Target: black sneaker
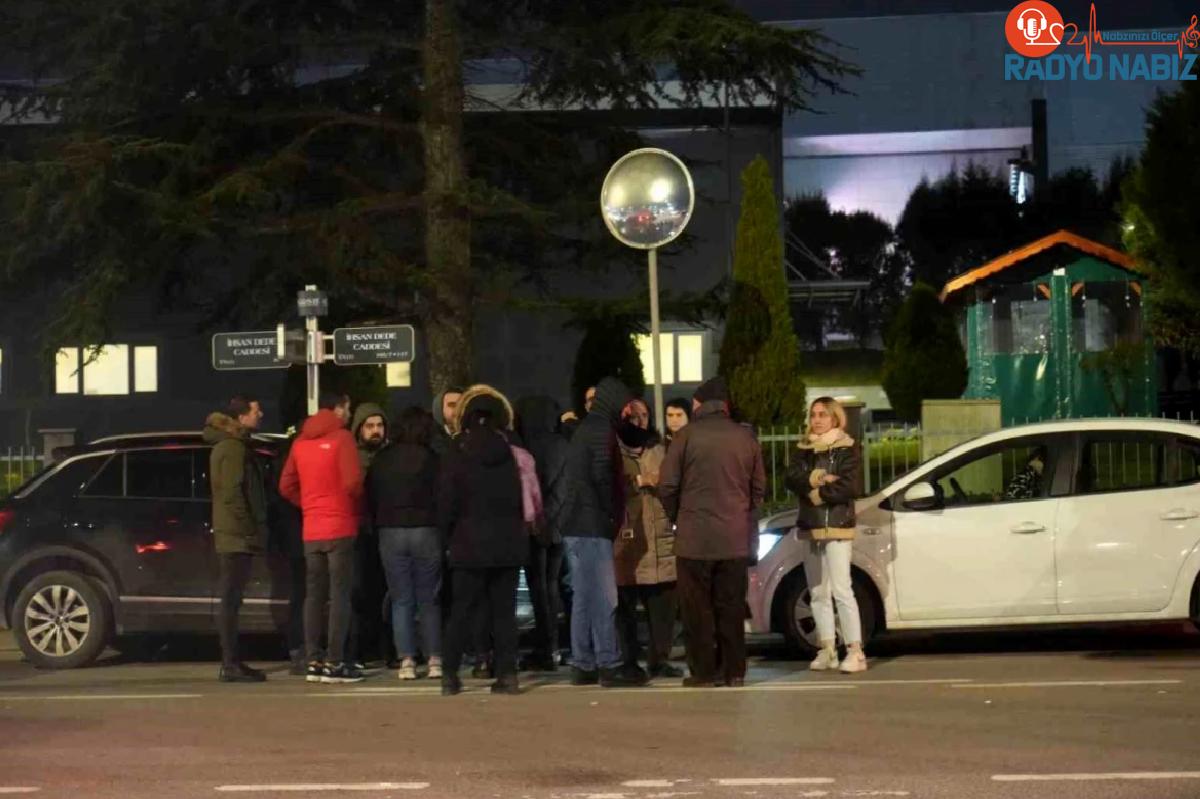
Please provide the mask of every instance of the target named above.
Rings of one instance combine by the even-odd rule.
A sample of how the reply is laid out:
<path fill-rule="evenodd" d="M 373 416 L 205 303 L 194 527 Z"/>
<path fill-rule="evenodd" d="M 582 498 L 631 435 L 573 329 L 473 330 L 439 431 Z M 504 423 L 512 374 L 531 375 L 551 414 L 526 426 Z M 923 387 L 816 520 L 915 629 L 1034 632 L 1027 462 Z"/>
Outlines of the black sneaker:
<path fill-rule="evenodd" d="M 501 678 L 491 685 L 490 690 L 492 694 L 513 695 L 518 695 L 521 693 L 518 680 L 514 675 L 513 677 Z"/>
<path fill-rule="evenodd" d="M 621 667 L 613 669 L 600 669 L 599 676 L 599 684 L 603 687 L 640 687 L 646 685 L 648 681 L 648 675 L 639 667 L 633 668 Z"/>
<path fill-rule="evenodd" d="M 231 666 L 223 665 L 220 669 L 218 677 L 219 681 L 231 683 L 239 682 L 244 683 L 256 683 L 266 681 L 266 676 L 263 672 L 245 667 L 241 664 L 236 664 Z"/>
<path fill-rule="evenodd" d="M 320 682 L 328 684 L 355 683 L 363 681 L 365 678 L 363 672 L 350 663 L 342 663 L 335 665 L 327 664 L 325 665 Z"/>
<path fill-rule="evenodd" d="M 685 676 L 683 670 L 669 663 L 659 663 L 647 670 L 651 678 L 681 678 Z"/>
<path fill-rule="evenodd" d="M 596 685 L 599 681 L 599 672 L 595 670 L 584 670 L 572 665 L 571 670 L 571 684 L 577 686 Z"/>
<path fill-rule="evenodd" d="M 238 664 L 243 671 L 254 676 L 259 681 L 265 681 L 267 677 L 265 672 L 252 667 L 242 661 Z"/>
<path fill-rule="evenodd" d="M 460 679 L 456 675 L 446 674 L 442 677 L 441 690 L 442 696 L 451 696 L 460 694 L 462 691 L 462 684 Z"/>
<path fill-rule="evenodd" d="M 305 673 L 306 681 L 312 683 L 320 683 L 325 672 L 325 664 L 319 661 L 313 661 L 307 664 Z"/>

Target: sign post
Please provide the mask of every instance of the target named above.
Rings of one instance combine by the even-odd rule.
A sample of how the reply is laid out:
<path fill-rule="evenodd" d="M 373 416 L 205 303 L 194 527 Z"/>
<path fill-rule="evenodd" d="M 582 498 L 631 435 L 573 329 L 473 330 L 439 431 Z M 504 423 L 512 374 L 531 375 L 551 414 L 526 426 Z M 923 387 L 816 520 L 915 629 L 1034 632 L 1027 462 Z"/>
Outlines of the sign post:
<path fill-rule="evenodd" d="M 318 411 L 320 386 L 319 365 L 327 361 L 344 366 L 384 366 L 389 363 L 413 361 L 415 356 L 415 329 L 410 325 L 392 325 L 336 329 L 332 335 L 323 334 L 319 326 L 319 318 L 328 314 L 328 297 L 314 285 L 307 285 L 297 296 L 297 310 L 305 322 L 305 331 L 288 330 L 285 323 L 279 323 L 274 331 L 219 333 L 212 337 L 212 367 L 219 370 L 285 368 L 294 363 L 305 364 L 307 411 L 310 416 Z"/>
<path fill-rule="evenodd" d="M 328 313 L 328 300 L 326 294 L 318 290 L 316 285 L 306 285 L 304 291 L 298 292 L 297 303 L 299 315 L 305 319 L 307 338 L 306 358 L 307 386 L 307 413 L 311 416 L 318 412 L 319 401 L 319 366 L 324 360 L 324 340 L 319 328 L 319 318 Z"/>

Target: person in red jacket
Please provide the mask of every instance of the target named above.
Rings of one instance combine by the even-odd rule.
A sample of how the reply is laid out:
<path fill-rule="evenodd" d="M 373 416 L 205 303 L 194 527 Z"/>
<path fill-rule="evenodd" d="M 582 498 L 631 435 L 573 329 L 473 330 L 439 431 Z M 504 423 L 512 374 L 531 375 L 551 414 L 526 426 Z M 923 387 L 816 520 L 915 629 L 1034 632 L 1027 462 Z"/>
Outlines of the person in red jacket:
<path fill-rule="evenodd" d="M 362 681 L 364 673 L 346 660 L 344 652 L 350 615 L 355 541 L 362 511 L 363 479 L 356 442 L 347 427 L 350 416 L 350 400 L 345 394 L 326 392 L 320 397 L 320 410 L 304 422 L 300 433 L 292 447 L 280 477 L 279 488 L 281 496 L 301 508 L 303 516 L 303 536 L 307 575 L 307 594 L 303 611 L 308 664 L 306 680 L 310 682 L 341 683 Z M 323 637 L 328 643 L 327 649 L 322 646 Z"/>

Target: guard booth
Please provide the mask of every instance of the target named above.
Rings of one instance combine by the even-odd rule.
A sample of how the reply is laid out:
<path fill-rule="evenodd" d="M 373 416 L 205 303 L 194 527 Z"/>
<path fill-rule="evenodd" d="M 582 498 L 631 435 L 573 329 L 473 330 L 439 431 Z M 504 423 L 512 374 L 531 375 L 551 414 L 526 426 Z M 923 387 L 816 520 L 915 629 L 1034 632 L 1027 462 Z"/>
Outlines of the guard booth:
<path fill-rule="evenodd" d="M 942 301 L 956 310 L 970 370 L 966 399 L 1000 399 L 1003 422 L 1008 425 L 1044 419 L 1124 415 L 1147 416 L 1157 413 L 1155 352 L 1147 332 L 1142 299 L 1146 277 L 1127 254 L 1062 229 L 948 281 L 941 294 Z"/>

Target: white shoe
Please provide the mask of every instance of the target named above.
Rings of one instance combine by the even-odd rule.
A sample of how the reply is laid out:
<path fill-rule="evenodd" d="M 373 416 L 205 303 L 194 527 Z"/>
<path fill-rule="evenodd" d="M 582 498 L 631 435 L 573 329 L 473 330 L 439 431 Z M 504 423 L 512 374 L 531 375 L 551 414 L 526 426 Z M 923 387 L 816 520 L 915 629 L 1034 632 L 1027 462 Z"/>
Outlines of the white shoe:
<path fill-rule="evenodd" d="M 427 677 L 430 679 L 441 679 L 443 676 L 443 669 L 441 660 L 438 658 L 430 658 Z"/>
<path fill-rule="evenodd" d="M 836 649 L 821 649 L 816 657 L 810 664 L 809 669 L 815 671 L 819 671 L 830 670 L 838 668 L 838 658 Z"/>
<path fill-rule="evenodd" d="M 857 673 L 866 671 L 868 666 L 867 660 L 863 652 L 859 649 L 853 649 L 848 652 L 846 657 L 840 664 L 839 671 L 846 674 Z"/>
<path fill-rule="evenodd" d="M 398 673 L 399 680 L 405 681 L 417 679 L 415 664 L 411 658 L 405 658 L 402 663 Z"/>

